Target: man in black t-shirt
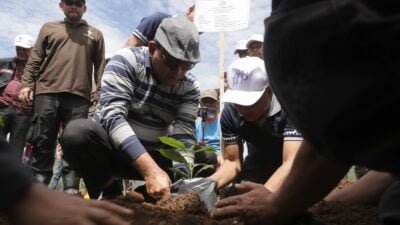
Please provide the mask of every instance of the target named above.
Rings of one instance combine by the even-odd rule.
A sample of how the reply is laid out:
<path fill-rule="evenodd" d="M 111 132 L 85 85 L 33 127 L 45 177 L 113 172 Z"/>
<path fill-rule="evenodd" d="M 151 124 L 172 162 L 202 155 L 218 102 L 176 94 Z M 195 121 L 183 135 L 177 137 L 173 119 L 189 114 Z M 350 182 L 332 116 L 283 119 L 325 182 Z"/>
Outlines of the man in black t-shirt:
<path fill-rule="evenodd" d="M 286 115 L 282 110 L 270 87 L 263 60 L 256 57 L 246 57 L 234 61 L 230 67 L 227 76 L 229 88 L 222 98 L 221 101 L 227 103 L 222 113 L 221 120 L 221 128 L 224 145 L 223 155 L 224 161 L 219 169 L 210 177 L 218 183 L 218 188 L 224 187 L 240 175 L 242 179 L 264 184 L 269 190 L 273 191 L 277 190 L 283 180 L 286 176 L 296 152 L 302 141 L 302 136 L 293 126 L 288 119 Z M 248 147 L 248 155 L 242 166 L 240 161 L 242 152 L 241 147 L 244 140 Z"/>

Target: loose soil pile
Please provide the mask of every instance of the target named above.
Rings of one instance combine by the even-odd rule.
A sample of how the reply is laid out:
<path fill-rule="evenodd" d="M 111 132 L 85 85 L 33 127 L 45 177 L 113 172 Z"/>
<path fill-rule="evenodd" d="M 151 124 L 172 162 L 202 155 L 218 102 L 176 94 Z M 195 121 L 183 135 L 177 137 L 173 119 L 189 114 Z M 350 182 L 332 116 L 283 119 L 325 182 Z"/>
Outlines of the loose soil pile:
<path fill-rule="evenodd" d="M 126 218 L 133 225 L 221 225 L 244 224 L 235 219 L 236 218 L 221 220 L 215 220 L 210 218 L 206 208 L 200 199 L 197 193 L 191 192 L 174 197 L 170 197 L 162 199 L 155 204 L 143 202 L 144 198 L 136 192 L 130 192 L 126 197 L 121 196 L 111 201 L 115 203 L 124 206 L 133 210 L 134 212 L 132 216 Z"/>
<path fill-rule="evenodd" d="M 166 198 L 154 203 L 144 202 L 144 197 L 140 194 L 136 192 L 131 192 L 126 196 L 121 196 L 113 200 L 114 203 L 124 206 L 133 210 L 134 214 L 126 218 L 133 225 L 221 225 L 244 224 L 237 218 L 233 218 L 222 220 L 215 220 L 210 218 L 204 205 L 200 200 L 196 193 L 188 193 L 174 197 Z M 302 217 L 288 225 L 378 225 L 376 218 L 377 216 L 375 207 L 364 205 L 358 205 L 335 202 L 322 202 L 315 205 Z M 0 225 L 10 225 L 5 217 L 0 216 Z"/>

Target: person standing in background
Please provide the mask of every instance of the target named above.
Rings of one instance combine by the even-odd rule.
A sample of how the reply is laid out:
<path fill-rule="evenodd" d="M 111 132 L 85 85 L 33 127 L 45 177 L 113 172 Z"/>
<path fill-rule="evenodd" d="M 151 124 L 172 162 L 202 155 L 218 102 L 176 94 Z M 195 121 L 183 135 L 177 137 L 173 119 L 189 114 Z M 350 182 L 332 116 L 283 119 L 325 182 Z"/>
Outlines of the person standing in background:
<path fill-rule="evenodd" d="M 258 34 L 252 34 L 248 40 L 246 46 L 248 50 L 249 56 L 259 57 L 259 58 L 264 60 L 263 51 L 263 45 L 264 39 L 262 35 Z"/>
<path fill-rule="evenodd" d="M 236 47 L 234 53 L 234 54 L 238 54 L 239 59 L 240 58 L 243 58 L 249 55 L 249 53 L 246 45 L 247 45 L 248 40 L 239 40 L 238 42 L 237 40 Z"/>
<path fill-rule="evenodd" d="M 132 33 L 132 35 L 127 41 L 125 45 L 125 47 L 129 47 L 134 46 L 136 47 L 141 46 L 147 46 L 149 41 L 155 40 L 154 39 L 154 37 L 159 26 L 164 19 L 172 17 L 171 15 L 161 12 L 156 12 L 151 15 L 142 19 L 136 28 Z M 192 23 L 194 19 L 195 5 L 192 5 L 192 6 L 188 8 L 185 14 Z"/>
<path fill-rule="evenodd" d="M 37 40 L 27 64 L 22 80 L 22 87 L 19 94 L 20 99 L 27 104 L 33 101 L 34 110 L 31 129 L 28 135 L 28 141 L 34 147 L 28 164 L 33 170 L 32 178 L 34 182 L 49 184 L 52 174 L 52 169 L 54 162 L 54 155 L 60 123 L 65 126 L 72 120 L 80 118 L 87 118 L 90 100 L 93 73 L 98 87 L 105 63 L 104 54 L 104 40 L 101 32 L 81 18 L 86 11 L 85 0 L 62 0 L 59 4 L 60 9 L 65 13 L 65 20 L 43 24 Z M 65 193 L 77 194 L 79 187 L 79 178 L 65 161 L 63 177 Z"/>
<path fill-rule="evenodd" d="M 30 124 L 30 120 L 32 115 L 32 104 L 24 102 L 19 99 L 19 92 L 21 85 L 21 81 L 24 69 L 34 44 L 34 39 L 29 35 L 25 34 L 21 34 L 15 37 L 14 43 L 16 50 L 16 57 L 6 61 L 5 64 L 5 68 L 1 70 L 0 85 L 0 89 L 1 93 L 0 98 L 0 116 L 3 123 L 0 127 L 0 137 L 6 138 L 9 133 L 9 143 L 17 149 L 19 159 L 22 159 L 23 150 L 25 145 L 26 137 Z M 4 61 L 2 58 L 0 61 Z"/>

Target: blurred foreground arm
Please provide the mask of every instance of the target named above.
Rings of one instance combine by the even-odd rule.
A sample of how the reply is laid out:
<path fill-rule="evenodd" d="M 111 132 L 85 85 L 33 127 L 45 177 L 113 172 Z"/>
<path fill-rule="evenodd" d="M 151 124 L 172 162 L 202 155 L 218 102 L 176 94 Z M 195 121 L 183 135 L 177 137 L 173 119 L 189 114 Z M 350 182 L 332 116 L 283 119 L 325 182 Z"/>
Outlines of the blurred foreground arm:
<path fill-rule="evenodd" d="M 370 170 L 362 177 L 354 183 L 344 187 L 343 189 L 337 190 L 332 191 L 329 195 L 325 197 L 325 201 L 341 201 L 351 203 L 370 204 L 377 205 L 381 197 L 386 190 L 397 180 L 396 177 L 389 173 Z"/>
<path fill-rule="evenodd" d="M 8 210 L 12 223 L 16 225 L 23 225 L 27 224 L 34 225 L 41 225 L 45 224 L 50 225 L 84 225 L 88 224 L 105 225 L 129 225 L 129 223 L 123 220 L 120 216 L 127 216 L 133 212 L 120 206 L 105 201 L 87 200 L 72 196 L 63 193 L 50 190 L 47 187 L 40 184 L 33 184 L 18 203 L 13 206 Z"/>
<path fill-rule="evenodd" d="M 0 211 L 9 215 L 13 225 L 41 225 L 45 224 L 50 225 L 82 225 L 86 224 L 101 225 L 129 225 L 118 216 L 129 215 L 131 211 L 122 207 L 106 202 L 100 201 L 86 200 L 59 192 L 55 192 L 42 185 L 30 183 L 30 174 L 28 169 L 22 166 L 21 162 L 16 155 L 16 150 L 4 140 L 0 139 Z"/>

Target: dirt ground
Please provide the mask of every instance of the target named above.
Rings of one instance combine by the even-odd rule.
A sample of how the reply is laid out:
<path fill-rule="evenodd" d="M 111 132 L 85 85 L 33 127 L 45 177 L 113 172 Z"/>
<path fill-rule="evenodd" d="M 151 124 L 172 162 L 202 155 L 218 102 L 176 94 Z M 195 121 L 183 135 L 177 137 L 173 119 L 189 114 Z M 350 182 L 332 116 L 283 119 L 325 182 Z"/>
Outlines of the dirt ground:
<path fill-rule="evenodd" d="M 245 224 L 238 218 L 233 218 L 222 220 L 215 220 L 210 218 L 205 207 L 200 200 L 196 193 L 189 193 L 172 198 L 163 199 L 155 203 L 144 202 L 144 197 L 136 192 L 132 192 L 125 196 L 121 196 L 113 200 L 114 203 L 133 209 L 134 213 L 132 216 L 125 218 L 133 225 L 230 225 L 235 224 L 240 225 Z M 364 205 L 354 205 L 335 202 L 326 203 L 320 202 L 308 210 L 310 211 L 288 225 L 378 225 L 376 218 L 376 208 Z M 0 225 L 10 225 L 5 217 L 0 217 Z"/>
<path fill-rule="evenodd" d="M 174 198 L 164 199 L 154 204 L 142 203 L 143 199 L 133 192 L 131 196 L 121 197 L 113 201 L 118 204 L 123 205 L 134 210 L 134 215 L 127 219 L 133 224 L 141 225 L 145 224 L 180 225 L 188 225 L 186 224 L 196 225 L 243 224 L 238 217 L 219 221 L 209 218 L 206 208 L 200 201 L 198 195 L 194 193 L 190 193 Z M 376 208 L 371 206 L 363 205 L 357 205 L 334 202 L 327 203 L 321 202 L 309 209 L 309 211 L 299 218 L 288 225 L 378 225 L 376 218 Z"/>

